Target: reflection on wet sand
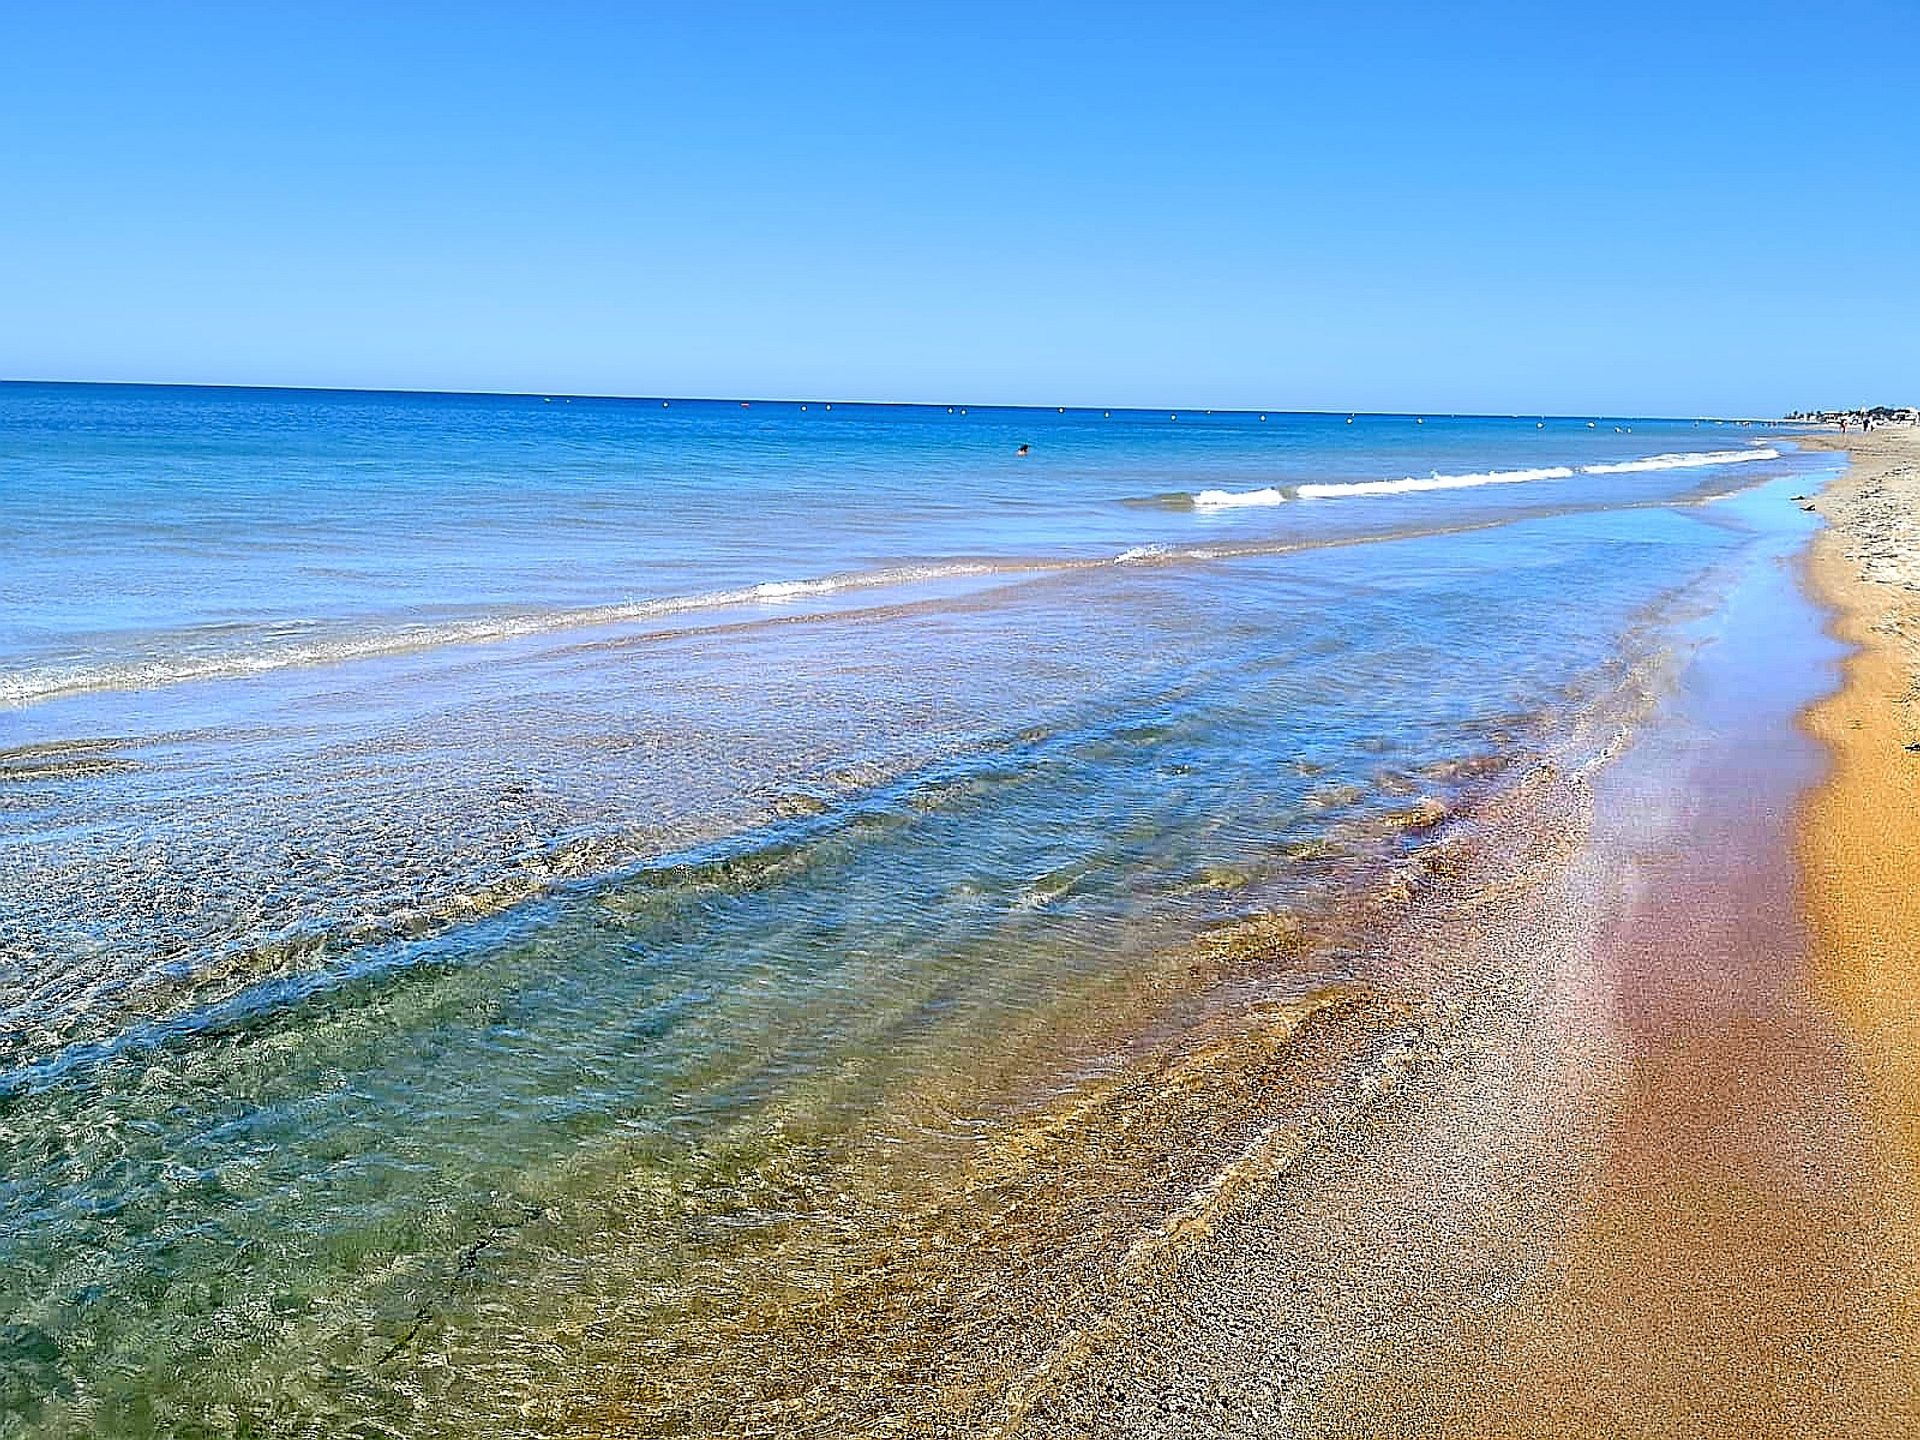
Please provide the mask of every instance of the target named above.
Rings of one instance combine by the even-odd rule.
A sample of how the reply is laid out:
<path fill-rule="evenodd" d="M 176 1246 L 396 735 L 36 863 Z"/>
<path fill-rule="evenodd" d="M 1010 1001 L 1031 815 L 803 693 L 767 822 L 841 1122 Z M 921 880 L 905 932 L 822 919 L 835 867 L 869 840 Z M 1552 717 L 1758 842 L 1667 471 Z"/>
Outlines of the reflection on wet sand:
<path fill-rule="evenodd" d="M 1819 501 L 1835 525 L 1816 546 L 1812 570 L 1820 592 L 1838 611 L 1834 632 L 1855 650 L 1845 664 L 1846 685 L 1810 712 L 1807 725 L 1831 753 L 1831 771 L 1810 800 L 1800 839 L 1807 876 L 1810 921 L 1818 943 L 1817 995 L 1845 1020 L 1872 1090 L 1877 1122 L 1888 1135 L 1909 1193 L 1920 1194 L 1920 879 L 1920 707 L 1920 434 L 1886 428 L 1851 442 L 1853 469 Z"/>

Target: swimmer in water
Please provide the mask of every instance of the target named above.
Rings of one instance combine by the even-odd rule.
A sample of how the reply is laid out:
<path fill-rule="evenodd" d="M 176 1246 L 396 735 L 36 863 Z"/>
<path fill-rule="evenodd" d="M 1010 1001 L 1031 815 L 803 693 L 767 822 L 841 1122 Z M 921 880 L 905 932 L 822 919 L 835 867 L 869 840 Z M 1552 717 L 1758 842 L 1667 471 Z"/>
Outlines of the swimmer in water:
<path fill-rule="evenodd" d="M 1016 455 L 1020 457 L 1027 457 L 1030 453 L 1030 445 L 1026 443 L 1021 443 L 1016 450 Z"/>

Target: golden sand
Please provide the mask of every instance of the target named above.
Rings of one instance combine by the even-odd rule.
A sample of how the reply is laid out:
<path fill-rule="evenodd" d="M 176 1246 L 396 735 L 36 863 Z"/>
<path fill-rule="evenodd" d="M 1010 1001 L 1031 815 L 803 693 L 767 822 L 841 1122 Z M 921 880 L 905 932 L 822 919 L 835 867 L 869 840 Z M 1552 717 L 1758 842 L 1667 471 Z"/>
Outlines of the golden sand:
<path fill-rule="evenodd" d="M 1800 840 L 1809 922 L 1815 940 L 1815 990 L 1849 1028 L 1871 1089 L 1876 1113 L 1909 1195 L 1920 1194 L 1920 747 L 1920 705 L 1916 704 L 1916 676 L 1920 676 L 1920 432 L 1901 429 L 1861 438 L 1849 446 L 1854 461 L 1848 475 L 1818 503 L 1834 524 L 1816 544 L 1812 573 L 1821 594 L 1839 613 L 1835 632 L 1853 647 L 1842 690 L 1809 712 L 1806 725 L 1831 751 L 1832 771 L 1806 807 Z"/>
<path fill-rule="evenodd" d="M 1910 1203 L 1920 1184 L 1920 757 L 1912 683 L 1920 648 L 1920 436 L 1893 435 L 1858 449 L 1849 479 L 1819 503 L 1835 524 L 1818 542 L 1814 571 L 1855 654 L 1842 691 L 1806 717 L 1832 765 L 1797 813 L 1790 799 L 1813 771 L 1810 751 L 1771 810 L 1741 808 L 1742 777 L 1772 762 L 1743 754 L 1709 787 L 1710 810 L 1588 846 L 1586 781 L 1543 780 L 1565 822 L 1513 829 L 1531 849 L 1422 904 L 1386 883 L 1375 928 L 1399 984 L 1331 985 L 1238 1004 L 994 1131 L 938 1195 L 861 1237 L 853 1223 L 777 1313 L 724 1317 L 702 1354 L 637 1366 L 633 1393 L 572 1412 L 583 1433 L 719 1433 L 749 1414 L 770 1434 L 1903 1436 L 1920 1434 L 1920 1281 Z M 1201 940 L 1176 968 L 1185 978 L 1271 960 L 1279 973 L 1329 940 L 1280 915 Z M 1419 1005 L 1428 951 L 1487 987 L 1461 1017 Z M 1417 834 L 1445 813 L 1421 800 L 1394 818 Z M 1443 879 L 1450 860 L 1439 844 L 1427 868 Z"/>
<path fill-rule="evenodd" d="M 1836 525 L 1819 543 L 1818 577 L 1858 653 L 1841 692 L 1806 720 L 1833 752 L 1829 771 L 1811 746 L 1781 744 L 1781 720 L 1715 716 L 1719 738 L 1668 730 L 1613 795 L 1604 832 L 1567 831 L 1585 859 L 1518 897 L 1507 926 L 1479 924 L 1480 942 L 1585 946 L 1567 957 L 1568 988 L 1543 997 L 1537 1029 L 1510 1033 L 1494 1025 L 1444 1081 L 1303 1155 L 1294 1150 L 1244 1216 L 1212 1215 L 1212 1235 L 1108 1320 L 1125 1319 L 1122 1341 L 1089 1329 L 1061 1350 L 1078 1374 L 1043 1363 L 1009 1415 L 1031 1435 L 1594 1436 L 1920 1436 L 1920 1278 L 1909 1217 L 1920 1182 L 1920 804 L 1920 752 L 1910 752 L 1915 653 L 1892 626 L 1920 637 L 1920 467 L 1893 493 L 1899 458 L 1920 459 L 1920 438 L 1901 435 L 1860 449 L 1852 477 L 1821 505 Z M 1528 1057 L 1510 1094 L 1472 1079 Z M 1537 1135 L 1528 1106 L 1555 1092 L 1568 1097 L 1565 1116 L 1544 1105 Z M 1552 1179 L 1562 1153 L 1591 1156 Z"/>
<path fill-rule="evenodd" d="M 1920 433 L 1895 431 L 1853 446 L 1853 469 L 1817 505 L 1831 520 L 1809 564 L 1819 595 L 1837 610 L 1834 634 L 1854 647 L 1840 690 L 1801 718 L 1829 754 L 1823 774 L 1790 816 L 1753 803 L 1742 780 L 1775 760 L 1756 743 L 1714 775 L 1672 833 L 1629 837 L 1620 857 L 1641 872 L 1625 911 L 1597 949 L 1603 1004 L 1628 1065 L 1602 1128 L 1601 1166 L 1559 1237 L 1536 1237 L 1556 1254 L 1536 1283 L 1490 1311 L 1458 1313 L 1427 1359 L 1403 1364 L 1385 1344 L 1336 1391 L 1318 1433 L 1381 1435 L 1909 1436 L 1920 1434 L 1920 1267 L 1913 1217 L 1920 1186 L 1920 746 L 1920 466 Z"/>
<path fill-rule="evenodd" d="M 1833 633 L 1853 647 L 1841 688 L 1802 717 L 1829 754 L 1828 772 L 1803 803 L 1794 832 L 1799 875 L 1716 876 L 1693 858 L 1657 883 L 1651 914 L 1665 917 L 1636 940 L 1626 963 L 1646 965 L 1652 984 L 1630 983 L 1635 1068 L 1594 1205 L 1573 1233 L 1562 1279 L 1541 1311 L 1504 1335 L 1470 1389 L 1478 1414 L 1454 1412 L 1481 1433 L 1517 1434 L 1908 1435 L 1920 1432 L 1920 1283 L 1911 1221 L 1920 1184 L 1920 777 L 1914 679 L 1920 672 L 1920 435 L 1903 430 L 1855 443 L 1850 473 L 1817 504 L 1833 523 L 1816 541 L 1809 567 L 1818 595 L 1837 611 Z M 1754 919 L 1797 878 L 1804 928 L 1800 937 L 1754 933 Z M 1740 971 L 1714 975 L 1715 956 L 1738 957 Z M 1769 956 L 1794 963 L 1768 975 Z"/>

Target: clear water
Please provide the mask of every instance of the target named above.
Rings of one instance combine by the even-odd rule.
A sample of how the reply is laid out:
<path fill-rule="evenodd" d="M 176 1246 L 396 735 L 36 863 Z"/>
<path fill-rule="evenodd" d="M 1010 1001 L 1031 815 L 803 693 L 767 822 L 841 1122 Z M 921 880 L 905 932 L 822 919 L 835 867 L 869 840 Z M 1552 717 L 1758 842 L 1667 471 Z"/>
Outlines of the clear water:
<path fill-rule="evenodd" d="M 1076 1006 L 1131 983 L 1168 1005 L 1164 958 L 1217 922 L 1279 906 L 1333 905 L 1411 803 L 1452 803 L 1620 682 L 1622 656 L 1658 639 L 1663 604 L 1766 553 L 1765 510 L 1712 500 L 1816 468 L 1781 436 L 1695 422 L 1074 412 L 0 385 L 0 1433 L 539 1433 L 528 1396 L 602 1393 L 593 1372 L 708 1303 L 747 1303 L 780 1280 L 777 1239 L 817 1202 L 843 1151 L 880 1134 L 910 1157 L 966 1146 L 982 1124 L 983 1069 L 1022 1035 L 1069 1054 Z M 707 1257 L 756 1252 L 759 1278 L 715 1289 Z"/>

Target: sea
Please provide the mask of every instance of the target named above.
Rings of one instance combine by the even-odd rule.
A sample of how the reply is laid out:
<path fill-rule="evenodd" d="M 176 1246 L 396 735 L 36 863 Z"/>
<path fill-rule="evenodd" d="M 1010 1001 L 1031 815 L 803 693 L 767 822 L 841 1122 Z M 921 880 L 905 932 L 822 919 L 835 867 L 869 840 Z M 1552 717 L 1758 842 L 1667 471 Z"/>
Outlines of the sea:
<path fill-rule="evenodd" d="M 1388 415 L 467 395 L 9 383 L 0 396 L 0 1435 L 485 1435 L 875 1431 L 957 1336 L 1024 1322 L 994 1300 L 1015 1275 L 1095 1271 L 1143 1225 L 1127 1075 L 1222 1004 L 1305 1012 L 1360 980 L 1366 914 L 1425 848 L 1468 841 L 1526 774 L 1606 752 L 1717 601 L 1810 524 L 1793 503 L 1833 467 L 1782 425 L 1649 417 Z M 892 1325 L 922 1338 L 849 1371 L 831 1356 Z M 1102 1104 L 1100 1164 L 1047 1170 Z"/>

